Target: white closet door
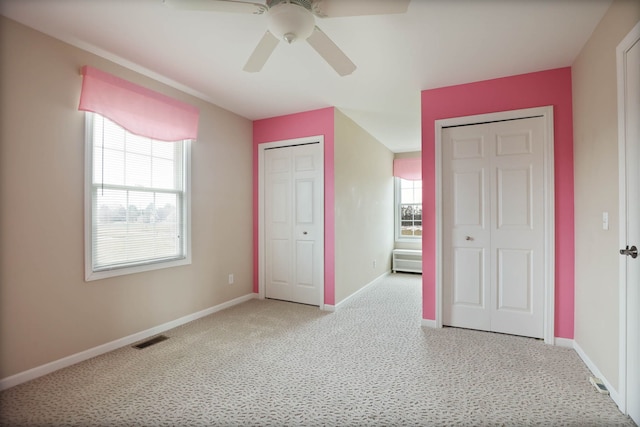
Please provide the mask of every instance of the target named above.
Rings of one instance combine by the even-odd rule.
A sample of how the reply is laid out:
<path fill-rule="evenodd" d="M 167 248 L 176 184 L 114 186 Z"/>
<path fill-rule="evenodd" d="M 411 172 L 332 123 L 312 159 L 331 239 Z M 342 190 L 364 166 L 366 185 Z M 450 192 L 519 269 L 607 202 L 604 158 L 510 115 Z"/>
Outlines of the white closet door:
<path fill-rule="evenodd" d="M 544 284 L 543 280 L 544 208 L 543 175 L 544 119 L 540 117 L 443 129 L 442 141 L 443 157 L 443 295 L 444 299 L 443 322 L 447 325 L 542 338 L 544 334 Z"/>
<path fill-rule="evenodd" d="M 491 127 L 495 154 L 492 158 L 492 184 L 491 195 L 493 211 L 491 224 L 492 254 L 492 331 L 542 338 L 544 334 L 544 288 L 543 273 L 544 227 L 543 156 L 544 121 L 541 117 L 494 123 Z"/>
<path fill-rule="evenodd" d="M 443 311 L 443 322 L 447 325 L 484 330 L 491 330 L 490 290 L 491 256 L 490 221 L 491 217 L 490 196 L 490 136 L 486 125 L 472 125 L 453 128 L 444 129 L 442 139 L 443 165 L 443 278 L 444 282 L 443 291 L 444 302 Z"/>
<path fill-rule="evenodd" d="M 324 287 L 323 272 L 324 242 L 323 207 L 323 156 L 321 144 L 307 144 L 265 150 L 264 156 L 265 172 L 265 297 L 320 306 Z"/>

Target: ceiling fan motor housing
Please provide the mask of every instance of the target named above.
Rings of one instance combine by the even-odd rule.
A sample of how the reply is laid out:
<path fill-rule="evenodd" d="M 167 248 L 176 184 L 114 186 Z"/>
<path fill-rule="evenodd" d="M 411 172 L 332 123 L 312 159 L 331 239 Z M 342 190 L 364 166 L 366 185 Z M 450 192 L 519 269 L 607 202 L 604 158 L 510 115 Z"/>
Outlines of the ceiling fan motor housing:
<path fill-rule="evenodd" d="M 266 0 L 266 4 L 268 8 L 271 8 L 279 4 L 283 3 L 287 3 L 296 4 L 303 7 L 308 10 L 312 10 L 313 4 L 314 4 L 314 0 Z"/>
<path fill-rule="evenodd" d="M 268 3 L 269 7 L 269 30 L 273 35 L 279 39 L 284 39 L 286 42 L 291 43 L 297 40 L 305 40 L 312 34 L 315 27 L 315 19 L 310 9 L 305 6 L 311 3 L 307 1 L 285 0 L 273 0 Z"/>

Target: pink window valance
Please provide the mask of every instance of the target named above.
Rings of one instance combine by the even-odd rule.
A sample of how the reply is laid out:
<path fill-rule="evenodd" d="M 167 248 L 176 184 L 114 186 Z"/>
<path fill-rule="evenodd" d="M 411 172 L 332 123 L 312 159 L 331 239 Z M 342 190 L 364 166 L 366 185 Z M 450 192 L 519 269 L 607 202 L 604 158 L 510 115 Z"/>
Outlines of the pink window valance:
<path fill-rule="evenodd" d="M 83 79 L 79 110 L 98 113 L 108 118 L 134 134 L 164 141 L 175 141 L 197 138 L 199 112 L 197 108 L 193 106 L 127 81 L 92 67 L 83 65 L 82 70 Z"/>
<path fill-rule="evenodd" d="M 421 158 L 417 158 L 404 158 L 394 159 L 393 170 L 394 176 L 397 177 L 408 180 L 422 180 L 422 175 Z"/>

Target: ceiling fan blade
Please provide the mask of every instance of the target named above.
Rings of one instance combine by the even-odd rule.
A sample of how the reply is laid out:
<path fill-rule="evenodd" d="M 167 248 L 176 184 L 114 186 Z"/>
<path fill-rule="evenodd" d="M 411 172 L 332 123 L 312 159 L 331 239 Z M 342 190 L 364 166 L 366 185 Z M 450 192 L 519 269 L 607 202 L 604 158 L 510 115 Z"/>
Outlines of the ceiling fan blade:
<path fill-rule="evenodd" d="M 167 6 L 177 9 L 184 10 L 195 10 L 237 13 L 260 14 L 264 13 L 269 9 L 266 5 L 257 3 L 229 0 L 163 0 L 163 3 Z"/>
<path fill-rule="evenodd" d="M 397 14 L 406 13 L 411 0 L 316 0 L 313 4 L 313 13 L 320 17 L 335 17 L 358 16 L 370 15 Z"/>
<path fill-rule="evenodd" d="M 259 72 L 263 67 L 275 48 L 280 41 L 267 30 L 264 35 L 249 58 L 243 69 L 245 72 Z"/>
<path fill-rule="evenodd" d="M 337 73 L 341 76 L 345 76 L 351 74 L 357 67 L 331 39 L 319 28 L 316 25 L 313 33 L 307 38 L 307 42 L 323 57 L 328 64 L 332 66 Z"/>

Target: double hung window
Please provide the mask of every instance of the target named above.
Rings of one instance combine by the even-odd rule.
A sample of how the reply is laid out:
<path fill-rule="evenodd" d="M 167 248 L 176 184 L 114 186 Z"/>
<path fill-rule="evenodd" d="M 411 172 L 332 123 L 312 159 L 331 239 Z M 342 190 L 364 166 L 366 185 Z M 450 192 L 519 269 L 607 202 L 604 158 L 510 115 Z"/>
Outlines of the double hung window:
<path fill-rule="evenodd" d="M 396 216 L 397 220 L 396 235 L 397 240 L 408 239 L 417 239 L 422 237 L 422 180 L 409 180 L 401 178 L 396 178 Z"/>
<path fill-rule="evenodd" d="M 123 274 L 137 267 L 138 271 L 181 264 L 188 262 L 188 203 L 189 197 L 187 184 L 188 162 L 188 141 L 165 142 L 132 134 L 110 120 L 96 113 L 87 113 L 87 137 L 90 213 L 91 274 L 107 272 Z"/>
<path fill-rule="evenodd" d="M 191 263 L 190 244 L 190 142 L 197 137 L 199 112 L 195 107 L 89 66 L 83 66 L 82 70 L 83 80 L 79 109 L 86 112 L 85 175 L 85 279 L 91 280 Z"/>

